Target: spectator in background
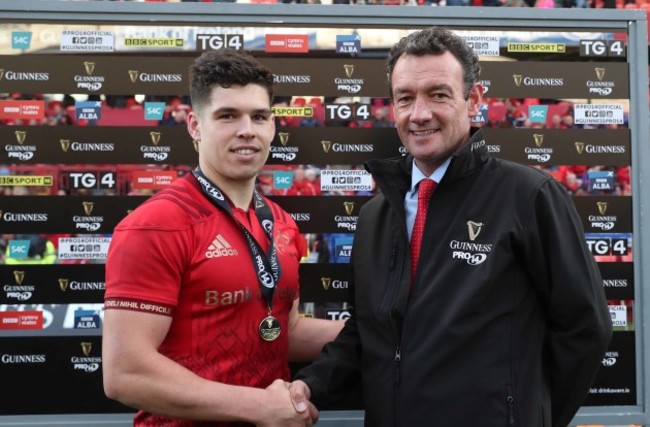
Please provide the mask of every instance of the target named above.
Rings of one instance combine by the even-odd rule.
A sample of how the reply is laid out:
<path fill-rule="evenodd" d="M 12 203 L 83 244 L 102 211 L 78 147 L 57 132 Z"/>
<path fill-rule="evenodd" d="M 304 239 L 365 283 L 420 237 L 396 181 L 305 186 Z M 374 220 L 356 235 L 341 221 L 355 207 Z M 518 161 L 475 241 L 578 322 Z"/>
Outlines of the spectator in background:
<path fill-rule="evenodd" d="M 520 128 L 524 127 L 525 123 L 528 118 L 523 106 L 522 102 L 517 99 L 508 98 L 504 100 L 506 107 L 506 115 L 502 127 L 511 128 Z"/>
<path fill-rule="evenodd" d="M 291 186 L 286 194 L 294 196 L 298 195 L 303 196 L 313 196 L 321 194 L 320 183 L 318 176 L 319 171 L 311 167 L 306 167 L 300 164 L 294 171 L 294 177 Z"/>
<path fill-rule="evenodd" d="M 311 239 L 309 248 L 309 252 L 306 263 L 326 263 L 330 262 L 328 247 L 328 240 L 322 233 L 318 233 L 313 235 L 313 239 Z"/>
<path fill-rule="evenodd" d="M 30 194 L 29 188 L 26 186 L 19 185 L 21 186 L 14 186 L 12 190 L 12 195 L 15 196 L 29 196 Z"/>
<path fill-rule="evenodd" d="M 180 104 L 173 110 L 170 113 L 167 117 L 160 121 L 160 126 L 185 126 L 188 116 L 190 109 L 190 105 Z"/>
<path fill-rule="evenodd" d="M 317 117 L 313 116 L 309 117 L 302 117 L 300 120 L 299 126 L 302 127 L 322 127 L 323 125 L 318 119 Z"/>
<path fill-rule="evenodd" d="M 575 124 L 574 119 L 574 112 L 573 108 L 570 108 L 562 117 L 562 125 L 563 129 L 573 129 L 580 128 L 580 126 Z"/>
<path fill-rule="evenodd" d="M 373 113 L 371 119 L 372 123 L 372 127 L 375 128 L 393 127 L 394 124 L 390 118 L 390 106 L 381 106 L 373 109 Z"/>
<path fill-rule="evenodd" d="M 570 169 L 566 171 L 565 178 L 562 182 L 569 192 L 574 195 L 579 195 L 583 194 L 583 182 L 574 171 Z"/>
<path fill-rule="evenodd" d="M 273 108 L 280 107 L 288 107 L 290 103 L 291 97 L 283 97 L 277 96 L 274 100 Z M 274 115 L 275 121 L 276 129 L 280 129 L 288 126 L 290 121 L 287 121 L 286 117 L 278 115 Z"/>
<path fill-rule="evenodd" d="M 553 114 L 551 118 L 551 125 L 547 127 L 550 129 L 565 129 L 566 127 L 562 120 L 562 116 L 559 114 Z"/>
<path fill-rule="evenodd" d="M 69 126 L 74 124 L 74 122 L 67 112 L 63 107 L 63 103 L 60 101 L 50 101 L 48 104 L 48 108 L 46 111 L 46 115 L 45 124 L 51 126 L 55 126 L 62 125 Z"/>
<path fill-rule="evenodd" d="M 321 195 L 320 180 L 320 170 L 312 166 L 308 166 L 305 170 L 305 183 L 303 193 L 306 195 Z"/>
<path fill-rule="evenodd" d="M 260 192 L 265 195 L 273 195 L 273 179 L 272 175 L 268 174 L 262 175 L 260 174 L 257 179 L 256 189 Z"/>

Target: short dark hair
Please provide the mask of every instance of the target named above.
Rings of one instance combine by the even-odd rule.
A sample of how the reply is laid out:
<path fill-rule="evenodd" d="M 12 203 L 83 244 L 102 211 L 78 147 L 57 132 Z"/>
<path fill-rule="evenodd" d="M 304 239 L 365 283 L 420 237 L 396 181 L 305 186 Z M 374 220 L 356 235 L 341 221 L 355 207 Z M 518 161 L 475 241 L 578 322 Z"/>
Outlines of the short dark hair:
<path fill-rule="evenodd" d="M 190 82 L 190 96 L 193 109 L 198 110 L 209 101 L 212 89 L 216 85 L 226 88 L 233 86 L 245 86 L 249 84 L 258 84 L 267 90 L 271 104 L 274 96 L 273 87 L 273 75 L 271 71 L 257 60 L 253 55 L 246 51 L 226 48 L 225 49 L 206 51 L 195 59 L 189 70 Z"/>
<path fill-rule="evenodd" d="M 470 46 L 466 43 L 464 39 L 451 31 L 447 29 L 439 27 L 432 27 L 414 32 L 401 38 L 397 43 L 392 46 L 387 58 L 387 73 L 390 98 L 393 97 L 391 82 L 393 70 L 398 59 L 404 54 L 416 56 L 435 55 L 441 55 L 448 51 L 460 62 L 464 72 L 463 78 L 464 84 L 464 96 L 467 98 L 472 87 L 479 79 L 480 71 L 479 58 Z"/>

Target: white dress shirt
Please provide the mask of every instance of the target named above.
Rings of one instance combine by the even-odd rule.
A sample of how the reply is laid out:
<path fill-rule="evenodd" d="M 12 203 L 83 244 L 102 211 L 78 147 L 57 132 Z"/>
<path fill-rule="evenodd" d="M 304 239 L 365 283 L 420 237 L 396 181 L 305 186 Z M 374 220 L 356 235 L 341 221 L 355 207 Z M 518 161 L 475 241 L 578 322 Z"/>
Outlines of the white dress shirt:
<path fill-rule="evenodd" d="M 406 221 L 409 240 L 410 240 L 417 210 L 418 198 L 418 185 L 421 180 L 427 178 L 433 179 L 436 183 L 440 182 L 447 170 L 451 160 L 450 156 L 444 163 L 437 168 L 431 176 L 426 176 L 416 165 L 415 161 L 413 162 L 412 171 L 412 177 L 411 188 L 406 194 L 404 204 L 406 215 Z"/>

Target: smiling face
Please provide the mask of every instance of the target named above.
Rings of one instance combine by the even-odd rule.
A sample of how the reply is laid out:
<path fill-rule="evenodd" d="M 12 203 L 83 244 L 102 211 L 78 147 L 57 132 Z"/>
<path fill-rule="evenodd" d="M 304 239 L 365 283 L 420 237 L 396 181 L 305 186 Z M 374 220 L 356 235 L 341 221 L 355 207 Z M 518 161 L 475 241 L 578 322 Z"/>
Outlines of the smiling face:
<path fill-rule="evenodd" d="M 188 130 L 193 139 L 198 141 L 199 164 L 203 173 L 219 187 L 223 189 L 240 184 L 254 185 L 255 178 L 266 162 L 275 132 L 275 125 L 271 109 L 271 101 L 266 88 L 256 84 L 249 84 L 245 86 L 233 86 L 226 88 L 217 85 L 213 87 L 209 100 L 189 114 L 187 124 Z"/>
<path fill-rule="evenodd" d="M 481 100 L 482 87 L 476 83 L 469 92 L 468 96 L 464 93 L 463 70 L 457 59 L 449 51 L 439 55 L 427 55 L 417 56 L 405 54 L 398 59 L 393 70 L 391 81 L 393 97 L 393 107 L 397 132 L 403 144 L 414 157 L 417 165 L 425 174 L 430 175 L 441 163 L 467 141 L 470 135 L 471 118 L 478 114 Z"/>

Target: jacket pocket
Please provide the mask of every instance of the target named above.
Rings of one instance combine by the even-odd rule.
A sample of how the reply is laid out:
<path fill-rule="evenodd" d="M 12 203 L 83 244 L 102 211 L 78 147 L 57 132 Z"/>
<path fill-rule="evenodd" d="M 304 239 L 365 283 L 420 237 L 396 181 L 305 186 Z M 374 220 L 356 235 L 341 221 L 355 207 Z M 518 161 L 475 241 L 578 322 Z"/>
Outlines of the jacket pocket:
<path fill-rule="evenodd" d="M 400 263 L 399 256 L 399 246 L 397 242 L 392 243 L 388 267 L 388 275 L 387 275 L 384 287 L 384 292 L 381 304 L 378 308 L 377 316 L 381 318 L 388 314 L 390 315 L 390 310 L 395 300 L 397 292 L 399 279 L 399 268 Z"/>

